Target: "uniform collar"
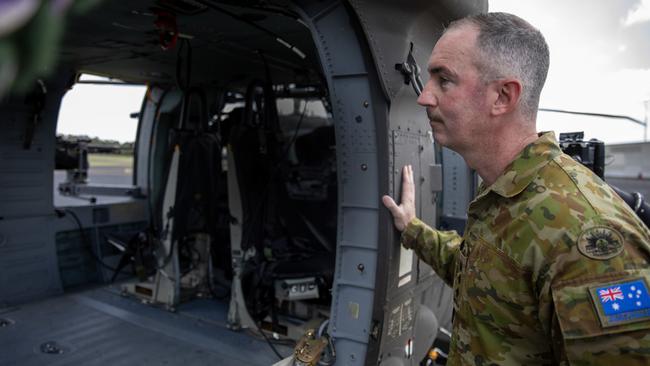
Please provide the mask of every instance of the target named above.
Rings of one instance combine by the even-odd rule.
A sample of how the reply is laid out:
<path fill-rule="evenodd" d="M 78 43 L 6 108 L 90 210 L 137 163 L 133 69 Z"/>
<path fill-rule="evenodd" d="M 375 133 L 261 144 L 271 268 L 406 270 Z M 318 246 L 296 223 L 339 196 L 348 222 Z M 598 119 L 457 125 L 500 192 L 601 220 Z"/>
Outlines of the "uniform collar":
<path fill-rule="evenodd" d="M 534 179 L 540 169 L 562 152 L 557 142 L 553 132 L 540 133 L 538 139 L 524 148 L 504 170 L 504 171 L 491 186 L 486 188 L 482 185 L 476 200 L 480 199 L 491 191 L 503 197 L 509 198 L 521 193 Z"/>

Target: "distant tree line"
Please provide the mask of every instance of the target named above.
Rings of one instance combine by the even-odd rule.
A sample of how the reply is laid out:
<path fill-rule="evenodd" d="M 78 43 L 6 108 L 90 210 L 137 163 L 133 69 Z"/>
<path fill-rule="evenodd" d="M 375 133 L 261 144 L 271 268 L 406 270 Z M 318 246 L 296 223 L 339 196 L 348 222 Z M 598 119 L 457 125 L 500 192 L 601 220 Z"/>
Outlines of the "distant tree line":
<path fill-rule="evenodd" d="M 115 140 L 106 140 L 95 137 L 90 137 L 86 135 L 75 135 L 57 134 L 57 144 L 70 145 L 80 143 L 85 143 L 87 147 L 88 153 L 108 153 L 117 154 L 132 155 L 134 151 L 134 142 L 127 142 L 121 143 Z"/>

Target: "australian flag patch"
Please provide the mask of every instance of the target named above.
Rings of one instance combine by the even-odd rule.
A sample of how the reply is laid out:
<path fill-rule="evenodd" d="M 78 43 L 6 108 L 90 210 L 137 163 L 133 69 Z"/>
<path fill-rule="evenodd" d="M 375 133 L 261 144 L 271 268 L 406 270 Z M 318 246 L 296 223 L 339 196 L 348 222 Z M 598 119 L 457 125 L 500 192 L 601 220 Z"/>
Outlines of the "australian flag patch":
<path fill-rule="evenodd" d="M 636 322 L 650 320 L 650 295 L 646 281 L 642 277 L 634 280 L 590 287 L 589 291 L 596 307 L 597 312 L 603 327 L 607 327 Z"/>

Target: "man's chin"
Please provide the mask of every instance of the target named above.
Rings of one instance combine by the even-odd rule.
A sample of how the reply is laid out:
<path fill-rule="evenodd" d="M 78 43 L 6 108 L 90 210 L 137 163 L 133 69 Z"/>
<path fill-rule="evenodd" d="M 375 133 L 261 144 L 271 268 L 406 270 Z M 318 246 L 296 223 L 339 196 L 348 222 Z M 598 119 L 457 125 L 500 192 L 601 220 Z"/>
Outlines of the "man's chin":
<path fill-rule="evenodd" d="M 438 131 L 437 133 L 435 129 L 433 131 L 433 135 L 434 143 L 441 145 L 443 147 L 447 148 L 456 152 L 458 152 L 458 146 L 455 145 L 453 140 L 450 139 L 448 135 L 447 136 L 444 132 Z"/>
<path fill-rule="evenodd" d="M 436 143 L 440 143 L 441 145 L 446 146 L 446 143 L 447 137 L 440 129 L 440 127 L 437 128 L 433 127 L 432 129 L 432 133 L 434 140 Z"/>
<path fill-rule="evenodd" d="M 429 124 L 434 134 L 442 132 L 445 128 L 445 126 L 443 122 L 439 121 L 430 121 Z"/>

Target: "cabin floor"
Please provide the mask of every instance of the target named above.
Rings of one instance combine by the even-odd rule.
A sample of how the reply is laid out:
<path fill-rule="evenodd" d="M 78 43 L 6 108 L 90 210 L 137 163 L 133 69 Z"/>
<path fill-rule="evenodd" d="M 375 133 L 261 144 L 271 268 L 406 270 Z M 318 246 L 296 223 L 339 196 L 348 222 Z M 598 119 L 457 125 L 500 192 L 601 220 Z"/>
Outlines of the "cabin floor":
<path fill-rule="evenodd" d="M 197 299 L 179 306 L 176 313 L 169 312 L 160 307 L 146 305 L 133 298 L 121 296 L 117 285 L 64 295 L 17 307 L 0 308 L 0 366 L 17 365 L 23 366 L 40 365 L 176 365 L 271 365 L 279 360 L 259 333 L 248 330 L 232 331 L 226 327 L 228 303 L 212 299 Z M 274 344 L 280 355 L 287 356 L 294 350 L 286 345 Z"/>

